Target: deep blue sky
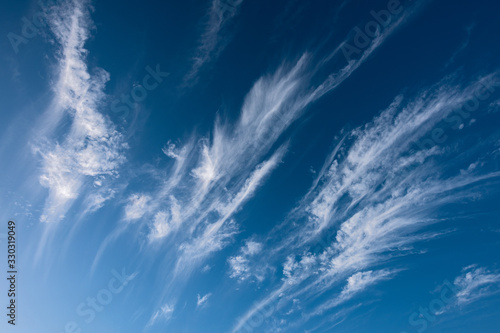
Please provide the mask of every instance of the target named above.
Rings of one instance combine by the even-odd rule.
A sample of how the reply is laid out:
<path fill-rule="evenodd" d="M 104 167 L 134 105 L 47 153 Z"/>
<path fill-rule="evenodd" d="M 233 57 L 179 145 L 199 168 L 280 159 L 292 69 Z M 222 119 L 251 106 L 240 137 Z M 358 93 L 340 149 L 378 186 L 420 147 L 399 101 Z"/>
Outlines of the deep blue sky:
<path fill-rule="evenodd" d="M 1 321 L 2 332 L 29 332 L 493 332 L 499 332 L 500 250 L 499 200 L 500 162 L 500 24 L 497 4 L 492 1 L 261 1 L 235 0 L 142 2 L 61 0 L 48 5 L 28 0 L 0 4 L 0 106 L 0 220 L 0 248 L 6 249 L 7 220 L 16 220 L 19 270 L 16 327 Z M 34 16 L 44 20 L 38 28 L 31 24 Z M 9 298 L 0 291 L 2 305 Z M 379 23 L 373 13 L 388 21 Z M 8 290 L 4 278 L 0 289 Z"/>

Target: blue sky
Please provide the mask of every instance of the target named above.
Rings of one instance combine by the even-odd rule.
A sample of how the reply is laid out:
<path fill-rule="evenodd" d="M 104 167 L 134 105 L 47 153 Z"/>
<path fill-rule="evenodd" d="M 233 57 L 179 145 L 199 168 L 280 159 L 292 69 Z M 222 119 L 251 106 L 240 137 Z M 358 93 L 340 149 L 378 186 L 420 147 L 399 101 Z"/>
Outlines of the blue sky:
<path fill-rule="evenodd" d="M 425 332 L 499 332 L 500 296 L 500 212 L 498 207 L 500 176 L 500 37 L 499 6 L 491 1 L 258 1 L 236 0 L 141 2 L 44 0 L 1 3 L 0 150 L 0 247 L 6 251 L 8 220 L 17 221 L 18 286 L 16 327 L 1 321 L 2 332 Z M 1 279 L 0 288 L 8 290 L 6 279 Z M 1 304 L 7 304 L 8 298 L 2 291 Z M 6 259 L 0 265 L 6 271 Z"/>

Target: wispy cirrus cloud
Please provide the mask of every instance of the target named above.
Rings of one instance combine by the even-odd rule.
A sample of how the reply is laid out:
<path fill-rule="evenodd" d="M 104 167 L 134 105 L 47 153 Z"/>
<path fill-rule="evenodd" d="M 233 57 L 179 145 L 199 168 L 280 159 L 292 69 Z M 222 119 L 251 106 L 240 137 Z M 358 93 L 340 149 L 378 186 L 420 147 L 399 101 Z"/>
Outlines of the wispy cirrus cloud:
<path fill-rule="evenodd" d="M 84 46 L 90 36 L 89 29 L 91 22 L 87 1 L 66 1 L 50 8 L 47 14 L 47 21 L 59 48 L 57 58 L 57 79 L 52 87 L 54 94 L 53 101 L 42 117 L 39 128 L 32 143 L 34 151 L 40 155 L 42 160 L 40 184 L 48 189 L 48 195 L 40 220 L 44 222 L 59 222 L 88 185 L 102 188 L 104 180 L 117 177 L 119 167 L 126 160 L 123 153 L 127 146 L 122 135 L 109 120 L 99 110 L 104 96 L 104 87 L 110 75 L 102 69 L 95 69 L 91 75 L 86 64 L 86 57 L 88 53 Z M 98 197 L 88 198 L 90 206 L 89 211 L 97 209 L 110 195 L 102 195 Z M 60 126 L 62 119 L 69 121 L 69 126 Z"/>
<path fill-rule="evenodd" d="M 454 284 L 458 289 L 456 295 L 456 305 L 461 306 L 465 306 L 480 299 L 485 298 L 500 292 L 500 274 L 497 272 L 492 272 L 486 268 L 473 265 L 463 269 L 463 274 L 454 279 Z"/>
<path fill-rule="evenodd" d="M 244 99 L 238 119 L 233 123 L 225 122 L 218 118 L 210 135 L 199 137 L 195 135 L 185 144 L 168 142 L 162 152 L 172 160 L 166 171 L 167 176 L 152 193 L 135 193 L 131 195 L 124 211 L 124 219 L 136 210 L 137 198 L 144 196 L 155 198 L 140 206 L 140 214 L 135 215 L 140 222 L 137 227 L 146 229 L 150 243 L 160 250 L 165 243 L 169 245 L 162 250 L 167 251 L 172 266 L 161 270 L 166 275 L 163 280 L 169 281 L 160 298 L 164 300 L 175 299 L 182 285 L 194 270 L 204 265 L 206 260 L 232 242 L 239 230 L 235 215 L 265 182 L 266 178 L 279 166 L 288 149 L 289 143 L 283 135 L 297 119 L 301 117 L 309 106 L 349 78 L 407 17 L 403 16 L 390 27 L 377 35 L 371 46 L 361 53 L 360 58 L 343 65 L 325 78 L 315 78 L 314 83 L 312 79 L 331 58 L 323 59 L 317 66 L 313 54 L 305 53 L 294 62 L 285 62 L 273 73 L 261 76 L 254 84 Z M 102 251 L 101 247 L 94 262 L 94 267 Z M 256 276 L 262 279 L 264 272 Z"/>
<path fill-rule="evenodd" d="M 339 297 L 338 303 L 346 300 L 350 298 L 354 295 L 364 290 L 368 287 L 382 280 L 389 278 L 395 273 L 387 270 L 374 271 L 370 270 L 371 271 L 358 272 L 354 274 L 347 279 L 347 285 L 343 289 Z"/>
<path fill-rule="evenodd" d="M 241 208 L 244 203 L 250 199 L 266 177 L 279 165 L 283 156 L 286 151 L 286 147 L 282 146 L 267 160 L 256 167 L 256 168 L 240 186 L 237 192 L 233 194 L 228 200 L 220 200 L 224 198 L 218 197 L 212 200 L 207 211 L 201 211 L 203 215 L 216 213 L 217 219 L 211 223 L 200 223 L 200 235 L 185 241 L 179 247 L 180 253 L 176 263 L 175 274 L 185 274 L 195 267 L 201 265 L 206 258 L 225 247 L 231 241 L 233 236 L 237 233 L 237 226 L 232 218 L 235 213 Z"/>
<path fill-rule="evenodd" d="M 308 313 L 306 317 L 309 318 L 323 314 L 324 312 L 337 307 L 378 283 L 382 281 L 392 279 L 397 272 L 396 270 L 390 270 L 384 269 L 377 271 L 362 271 L 355 273 L 347 278 L 347 283 L 339 294 L 333 299 L 322 304 L 315 309 Z"/>
<path fill-rule="evenodd" d="M 213 294 L 209 293 L 205 295 L 201 297 L 200 298 L 200 294 L 197 295 L 197 307 L 201 307 L 207 305 L 208 300 L 212 295 Z"/>
<path fill-rule="evenodd" d="M 444 285 L 439 288 L 441 292 L 440 297 L 435 299 L 433 303 L 439 303 L 442 305 L 431 310 L 432 316 L 442 316 L 444 320 L 454 318 L 453 313 L 462 314 L 464 310 L 469 311 L 468 307 L 480 300 L 485 300 L 499 293 L 500 291 L 500 275 L 498 271 L 492 271 L 487 268 L 474 264 L 463 268 L 461 274 L 454 279 L 453 284 L 446 281 Z M 420 307 L 418 312 L 413 312 L 412 317 L 422 317 L 420 323 L 424 328 L 428 326 L 429 317 L 421 315 L 425 311 L 429 311 L 429 309 Z M 451 296 L 445 296 L 449 292 Z"/>
<path fill-rule="evenodd" d="M 217 118 L 211 137 L 204 137 L 198 140 L 192 139 L 184 145 L 179 146 L 169 141 L 162 151 L 174 161 L 169 171 L 170 175 L 154 196 L 156 200 L 152 202 L 149 211 L 156 212 L 163 203 L 171 201 L 171 205 L 176 206 L 184 201 L 177 192 L 181 181 L 184 194 L 187 188 L 192 190 L 188 203 L 181 205 L 183 211 L 173 214 L 183 221 L 198 215 L 202 218 L 206 217 L 210 211 L 215 211 L 221 215 L 226 211 L 232 214 L 248 196 L 253 193 L 255 180 L 263 178 L 276 164 L 278 157 L 284 156 L 286 145 L 276 149 L 273 156 L 266 161 L 262 161 L 263 157 L 271 151 L 278 140 L 294 121 L 300 117 L 308 106 L 342 83 L 362 64 L 405 19 L 406 14 L 374 39 L 372 45 L 365 50 L 359 59 L 353 60 L 330 75 L 318 85 L 311 87 L 310 78 L 319 71 L 318 66 L 312 68 L 313 56 L 306 52 L 293 64 L 283 64 L 272 74 L 263 76 L 257 80 L 243 102 L 240 116 L 234 124 L 224 123 Z M 200 223 L 200 218 L 194 218 L 194 227 Z M 154 227 L 153 234 L 162 235 Z"/>
<path fill-rule="evenodd" d="M 149 321 L 147 325 L 147 327 L 153 326 L 154 325 L 160 322 L 168 322 L 172 317 L 175 310 L 175 306 L 168 304 L 164 304 L 164 305 L 160 307 L 161 308 L 154 312 Z"/>
<path fill-rule="evenodd" d="M 204 66 L 216 59 L 225 47 L 231 37 L 227 33 L 226 28 L 231 21 L 238 15 L 241 6 L 244 0 L 212 0 L 208 15 L 208 21 L 201 37 L 191 69 L 184 78 L 184 85 L 188 86 L 196 83 L 197 77 Z"/>
<path fill-rule="evenodd" d="M 477 161 L 463 161 L 455 150 L 447 146 L 420 147 L 416 142 L 429 133 L 454 110 L 458 109 L 480 91 L 484 80 L 498 81 L 498 73 L 493 73 L 466 84 L 455 84 L 456 79 L 449 77 L 411 99 L 405 101 L 404 96 L 398 96 L 391 105 L 371 122 L 344 134 L 326 160 L 311 188 L 283 224 L 275 229 L 263 242 L 265 256 L 249 265 L 247 261 L 244 272 L 247 274 L 273 262 L 283 267 L 282 280 L 263 300 L 251 308 L 236 322 L 233 332 L 239 331 L 261 307 L 275 301 L 286 304 L 297 298 L 311 302 L 321 295 L 336 293 L 344 279 L 348 279 L 348 284 L 333 300 L 317 305 L 317 312 L 304 313 L 301 320 L 305 322 L 317 313 L 322 313 L 349 299 L 376 281 L 393 277 L 395 272 L 384 269 L 375 271 L 374 268 L 414 251 L 415 244 L 443 236 L 446 232 L 423 232 L 424 228 L 441 220 L 433 215 L 438 207 L 474 198 L 480 186 L 493 186 L 498 180 L 500 173 L 486 169 L 468 168 Z M 494 137 L 491 142 L 494 147 Z"/>

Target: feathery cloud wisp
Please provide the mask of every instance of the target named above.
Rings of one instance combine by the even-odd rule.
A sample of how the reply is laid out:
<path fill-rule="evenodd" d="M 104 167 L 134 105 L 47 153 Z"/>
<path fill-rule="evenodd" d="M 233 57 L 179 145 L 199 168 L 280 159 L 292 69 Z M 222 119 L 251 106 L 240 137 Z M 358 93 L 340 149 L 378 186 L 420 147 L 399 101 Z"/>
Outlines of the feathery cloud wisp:
<path fill-rule="evenodd" d="M 237 322 L 233 331 L 237 332 L 262 307 L 278 298 L 282 305 L 298 298 L 313 300 L 338 288 L 342 280 L 351 275 L 350 287 L 343 290 L 334 302 L 325 302 L 316 308 L 323 312 L 335 306 L 354 293 L 364 283 L 354 284 L 358 280 L 370 285 L 370 276 L 362 272 L 373 271 L 372 267 L 412 252 L 415 243 L 443 236 L 440 232 L 422 232 L 423 227 L 440 221 L 431 214 L 440 206 L 464 200 L 473 195 L 474 188 L 480 185 L 484 186 L 500 177 L 500 173 L 469 168 L 452 171 L 465 162 L 456 157 L 449 148 L 434 146 L 420 146 L 416 143 L 445 119 L 452 112 L 474 97 L 482 88 L 483 78 L 465 85 L 456 85 L 448 78 L 405 104 L 402 96 L 397 97 L 392 104 L 371 122 L 350 132 L 340 140 L 341 144 L 330 155 L 310 190 L 292 213 L 289 220 L 272 232 L 266 243 L 271 244 L 263 251 L 264 257 L 254 263 L 247 260 L 241 274 L 251 271 L 282 258 L 283 274 L 282 283 L 278 284 L 263 301 L 254 306 Z M 306 320 L 316 313 L 304 313 L 302 320 Z M 323 243 L 325 234 L 336 236 Z M 485 78 L 497 80 L 497 74 L 493 73 Z M 380 278 L 391 278 L 394 274 L 381 274 Z M 275 242 L 274 233 L 278 234 L 280 240 Z M 283 237 L 284 229 L 288 236 Z"/>
<path fill-rule="evenodd" d="M 172 317 L 175 307 L 168 304 L 165 304 L 162 306 L 156 311 L 154 313 L 150 319 L 147 325 L 147 327 L 153 326 L 155 324 L 160 321 L 168 322 Z"/>
<path fill-rule="evenodd" d="M 472 267 L 468 269 L 466 267 L 463 274 L 459 276 L 454 280 L 454 285 L 459 289 L 456 295 L 457 299 L 457 305 L 462 306 L 469 304 L 483 298 L 488 297 L 496 293 L 500 292 L 500 274 L 491 272 L 485 268 L 481 267 Z"/>
<path fill-rule="evenodd" d="M 108 118 L 98 111 L 104 96 L 104 86 L 109 78 L 108 73 L 98 68 L 91 76 L 84 61 L 88 51 L 83 47 L 89 36 L 88 27 L 91 23 L 86 2 L 69 1 L 63 3 L 48 13 L 48 23 L 60 47 L 58 74 L 59 78 L 53 87 L 54 99 L 49 109 L 44 114 L 41 127 L 37 134 L 41 139 L 33 143 L 34 150 L 42 157 L 42 174 L 39 182 L 49 190 L 44 209 L 40 220 L 46 222 L 57 222 L 63 218 L 74 202 L 81 194 L 87 184 L 101 186 L 104 179 L 118 177 L 118 169 L 125 159 L 123 152 L 127 147 L 122 136 Z M 65 117 L 70 118 L 70 127 L 61 139 L 46 137 L 55 134 L 56 125 Z M 95 209 L 101 205 L 97 203 L 91 209 Z"/>
<path fill-rule="evenodd" d="M 195 82 L 200 71 L 204 66 L 214 60 L 224 48 L 230 38 L 229 36 L 224 36 L 225 27 L 237 16 L 243 0 L 212 0 L 211 7 L 208 14 L 208 21 L 204 32 L 202 35 L 201 40 L 196 52 L 197 53 L 193 61 L 192 67 L 184 79 L 184 85 L 191 85 Z"/>
<path fill-rule="evenodd" d="M 203 306 L 207 304 L 208 300 L 212 294 L 210 292 L 202 297 L 201 298 L 199 293 L 197 296 L 197 307 L 199 307 Z"/>

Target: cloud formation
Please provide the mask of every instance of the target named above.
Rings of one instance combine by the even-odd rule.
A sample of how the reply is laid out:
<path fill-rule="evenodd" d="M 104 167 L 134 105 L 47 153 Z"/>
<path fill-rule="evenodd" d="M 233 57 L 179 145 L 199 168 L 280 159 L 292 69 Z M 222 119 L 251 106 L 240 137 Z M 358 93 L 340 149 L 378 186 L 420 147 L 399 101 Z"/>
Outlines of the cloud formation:
<path fill-rule="evenodd" d="M 274 301 L 286 304 L 297 298 L 311 302 L 322 295 L 335 293 L 345 278 L 349 282 L 333 300 L 317 305 L 315 310 L 303 314 L 303 324 L 313 316 L 326 311 L 349 299 L 377 281 L 394 277 L 394 271 L 372 269 L 387 262 L 413 252 L 416 243 L 445 236 L 446 232 L 423 232 L 425 227 L 440 222 L 433 214 L 437 208 L 455 202 L 465 201 L 473 197 L 480 186 L 488 186 L 498 180 L 500 173 L 475 168 L 477 161 L 462 160 L 446 145 L 419 145 L 418 142 L 437 127 L 446 123 L 447 116 L 475 97 L 485 80 L 499 81 L 496 72 L 464 85 L 458 85 L 453 78 L 446 78 L 410 100 L 400 95 L 371 122 L 344 134 L 331 152 L 309 191 L 290 214 L 289 219 L 279 226 L 267 237 L 261 260 L 252 264 L 236 256 L 234 275 L 248 275 L 268 264 L 282 257 L 282 282 L 237 321 L 233 332 L 240 330 L 260 308 Z M 472 290 L 476 281 L 472 276 L 462 282 L 470 282 Z M 463 291 L 464 302 L 470 294 L 467 287 Z M 489 279 L 494 276 L 484 275 Z"/>
<path fill-rule="evenodd" d="M 488 297 L 499 292 L 500 290 L 500 274 L 492 272 L 483 267 L 472 266 L 464 268 L 463 273 L 454 280 L 454 284 L 458 289 L 456 296 L 456 302 L 458 306 L 464 306 L 483 298 Z"/>
<path fill-rule="evenodd" d="M 164 305 L 160 307 L 161 308 L 154 312 L 149 321 L 147 325 L 147 327 L 153 326 L 159 322 L 167 322 L 172 318 L 175 307 L 168 304 L 164 304 Z"/>
<path fill-rule="evenodd" d="M 91 23 L 88 12 L 88 2 L 68 1 L 52 8 L 48 13 L 48 23 L 59 47 L 58 56 L 58 78 L 53 86 L 54 98 L 49 108 L 43 116 L 36 140 L 33 144 L 34 151 L 42 157 L 42 173 L 40 177 L 40 184 L 47 188 L 49 193 L 40 220 L 44 222 L 58 222 L 63 218 L 74 202 L 83 192 L 85 187 L 91 184 L 101 188 L 105 179 L 118 177 L 118 169 L 125 160 L 123 152 L 127 147 L 123 137 L 107 117 L 100 112 L 99 108 L 104 97 L 104 87 L 110 75 L 102 69 L 95 69 L 91 75 L 86 64 L 87 50 L 83 47 L 89 36 L 89 27 Z M 90 211 L 98 208 L 104 197 L 93 197 Z M 63 131 L 58 128 L 63 120 L 69 120 L 69 127 Z"/>
<path fill-rule="evenodd" d="M 210 292 L 202 297 L 201 298 L 199 293 L 197 296 L 197 307 L 199 307 L 203 306 L 207 304 L 208 300 L 212 294 Z"/>
<path fill-rule="evenodd" d="M 196 56 L 194 57 L 192 66 L 190 70 L 184 78 L 184 85 L 191 85 L 195 83 L 199 73 L 205 65 L 216 59 L 225 47 L 231 37 L 225 34 L 226 27 L 238 14 L 243 1 L 244 0 L 212 0 L 208 15 L 208 21 L 196 51 Z"/>

